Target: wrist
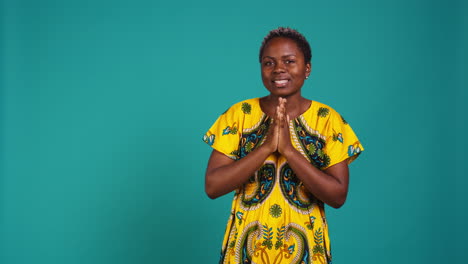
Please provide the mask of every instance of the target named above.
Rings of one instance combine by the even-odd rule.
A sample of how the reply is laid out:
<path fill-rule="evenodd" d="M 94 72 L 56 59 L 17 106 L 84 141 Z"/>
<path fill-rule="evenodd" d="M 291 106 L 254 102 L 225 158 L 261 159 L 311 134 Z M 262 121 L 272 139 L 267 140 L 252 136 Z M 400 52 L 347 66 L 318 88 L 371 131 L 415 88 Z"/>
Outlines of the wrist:
<path fill-rule="evenodd" d="M 258 150 L 268 156 L 269 155 L 273 153 L 274 152 L 275 152 L 274 146 L 271 144 L 269 144 L 265 142 L 267 144 L 263 144 L 258 147 Z"/>
<path fill-rule="evenodd" d="M 281 151 L 281 154 L 287 159 L 291 158 L 297 151 L 290 143 L 289 146 L 288 146 Z"/>

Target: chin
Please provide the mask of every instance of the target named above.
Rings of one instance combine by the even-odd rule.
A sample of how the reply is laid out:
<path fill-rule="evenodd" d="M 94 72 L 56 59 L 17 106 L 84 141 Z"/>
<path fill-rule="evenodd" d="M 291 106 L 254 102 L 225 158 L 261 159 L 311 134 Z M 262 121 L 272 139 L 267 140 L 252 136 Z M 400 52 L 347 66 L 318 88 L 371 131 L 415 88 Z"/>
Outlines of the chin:
<path fill-rule="evenodd" d="M 297 92 L 299 91 L 292 91 L 286 88 L 276 88 L 273 90 L 269 89 L 270 94 L 276 96 L 280 97 L 284 97 L 284 98 L 292 96 L 299 93 Z M 283 89 L 285 90 L 282 90 Z"/>

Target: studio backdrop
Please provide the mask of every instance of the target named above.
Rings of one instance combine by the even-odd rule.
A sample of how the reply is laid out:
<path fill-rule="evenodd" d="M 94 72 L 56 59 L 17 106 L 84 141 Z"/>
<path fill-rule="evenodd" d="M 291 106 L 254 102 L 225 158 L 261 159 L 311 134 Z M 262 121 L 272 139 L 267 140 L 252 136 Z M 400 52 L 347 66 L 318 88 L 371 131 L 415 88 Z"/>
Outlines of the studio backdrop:
<path fill-rule="evenodd" d="M 259 47 L 267 32 L 279 26 L 288 26 L 303 32 L 313 47 L 312 74 L 303 89 L 304 97 L 328 104 L 342 114 L 351 125 L 367 150 L 350 167 L 350 188 L 346 204 L 340 209 L 326 208 L 334 263 L 358 264 L 373 263 L 457 263 L 467 258 L 466 203 L 466 117 L 467 32 L 467 1 L 405 0 L 383 1 L 149 1 L 82 0 L 54 1 L 2 0 L 0 11 L 0 264 L 74 264 L 217 263 L 230 206 L 232 193 L 212 201 L 204 194 L 204 173 L 211 149 L 202 140 L 203 134 L 227 107 L 241 100 L 267 95 L 260 78 Z"/>

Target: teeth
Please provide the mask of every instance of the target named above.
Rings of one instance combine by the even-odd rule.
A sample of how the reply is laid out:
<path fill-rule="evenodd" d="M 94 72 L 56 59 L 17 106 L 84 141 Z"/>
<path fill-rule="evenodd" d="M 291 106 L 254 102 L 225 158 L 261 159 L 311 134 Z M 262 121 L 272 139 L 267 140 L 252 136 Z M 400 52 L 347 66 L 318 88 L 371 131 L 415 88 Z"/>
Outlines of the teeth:
<path fill-rule="evenodd" d="M 279 85 L 285 84 L 289 81 L 287 80 L 278 80 L 274 81 L 276 84 L 281 84 Z"/>

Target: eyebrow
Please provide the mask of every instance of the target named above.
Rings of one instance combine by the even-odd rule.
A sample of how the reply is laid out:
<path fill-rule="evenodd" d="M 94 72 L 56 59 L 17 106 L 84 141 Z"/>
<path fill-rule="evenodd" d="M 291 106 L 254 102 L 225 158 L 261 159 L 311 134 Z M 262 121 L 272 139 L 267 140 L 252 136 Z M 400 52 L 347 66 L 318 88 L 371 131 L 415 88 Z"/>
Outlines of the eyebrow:
<path fill-rule="evenodd" d="M 296 54 L 287 54 L 280 57 L 283 58 L 292 56 L 296 56 Z M 262 59 L 268 58 L 275 59 L 274 57 L 268 56 L 264 56 Z"/>

